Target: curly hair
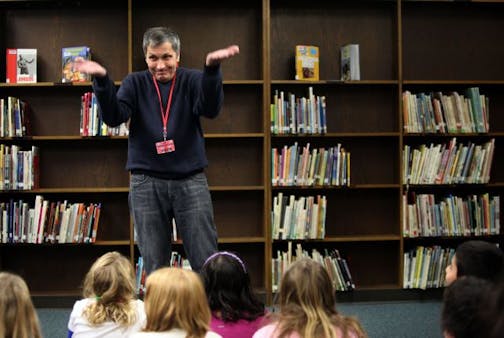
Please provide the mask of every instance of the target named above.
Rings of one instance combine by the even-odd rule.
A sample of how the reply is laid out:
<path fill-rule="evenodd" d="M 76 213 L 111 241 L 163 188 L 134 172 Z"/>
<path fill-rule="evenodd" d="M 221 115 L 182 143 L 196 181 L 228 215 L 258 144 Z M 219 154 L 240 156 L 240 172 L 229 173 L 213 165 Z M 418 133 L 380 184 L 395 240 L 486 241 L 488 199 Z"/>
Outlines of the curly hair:
<path fill-rule="evenodd" d="M 105 254 L 96 260 L 85 277 L 83 294 L 85 298 L 94 298 L 96 301 L 89 304 L 84 310 L 83 315 L 92 325 L 97 325 L 107 321 L 111 321 L 124 326 L 128 326 L 132 324 L 136 321 L 136 311 L 132 301 L 136 298 L 135 293 L 135 277 L 133 267 L 128 259 L 118 252 L 114 251 Z"/>

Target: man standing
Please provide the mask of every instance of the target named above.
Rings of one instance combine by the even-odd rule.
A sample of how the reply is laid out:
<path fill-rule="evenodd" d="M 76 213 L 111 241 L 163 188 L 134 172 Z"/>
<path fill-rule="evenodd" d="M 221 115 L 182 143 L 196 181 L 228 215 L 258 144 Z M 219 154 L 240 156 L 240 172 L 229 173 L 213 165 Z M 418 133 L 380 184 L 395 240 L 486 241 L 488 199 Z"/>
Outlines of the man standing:
<path fill-rule="evenodd" d="M 160 267 L 169 265 L 171 255 L 172 219 L 176 220 L 177 230 L 184 243 L 184 248 L 193 270 L 199 271 L 206 258 L 217 251 L 217 233 L 213 218 L 213 207 L 204 168 L 208 165 L 200 116 L 215 118 L 220 110 L 224 98 L 220 62 L 239 53 L 239 47 L 235 45 L 208 53 L 203 71 L 177 66 L 180 59 L 180 40 L 177 33 L 166 27 L 151 27 L 143 35 L 143 49 L 148 69 L 130 74 L 124 79 L 117 93 L 113 82 L 108 76 L 106 69 L 98 63 L 78 58 L 74 66 L 77 70 L 94 76 L 93 85 L 103 120 L 110 126 L 116 126 L 130 119 L 127 169 L 131 172 L 129 201 L 130 211 L 133 216 L 137 240 L 147 274 Z"/>

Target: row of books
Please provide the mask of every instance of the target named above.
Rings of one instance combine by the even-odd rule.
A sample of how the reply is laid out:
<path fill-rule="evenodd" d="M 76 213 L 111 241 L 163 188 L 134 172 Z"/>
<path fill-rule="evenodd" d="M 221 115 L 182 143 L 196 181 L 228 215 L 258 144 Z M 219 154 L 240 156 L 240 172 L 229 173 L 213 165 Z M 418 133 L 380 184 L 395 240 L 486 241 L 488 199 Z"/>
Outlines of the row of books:
<path fill-rule="evenodd" d="M 272 235 L 272 239 L 323 239 L 325 236 L 325 225 L 327 209 L 327 201 L 326 196 L 316 195 L 318 196 L 302 196 L 296 199 L 294 195 L 287 196 L 280 192 L 273 199 L 273 209 L 271 213 Z"/>
<path fill-rule="evenodd" d="M 403 106 L 403 117 L 404 131 L 408 133 L 485 133 L 489 131 L 489 98 L 482 94 L 480 94 L 479 87 L 471 87 L 466 90 L 465 96 L 455 91 L 449 93 L 448 95 L 441 92 L 436 92 L 412 94 L 410 91 L 405 91 L 402 96 Z"/>
<path fill-rule="evenodd" d="M 422 289 L 443 287 L 445 284 L 445 269 L 450 264 L 456 250 L 452 248 L 443 248 L 439 246 L 426 247 L 422 246 L 419 246 L 404 253 L 403 286 L 406 289 Z"/>
<path fill-rule="evenodd" d="M 0 137 L 21 137 L 30 135 L 29 115 L 31 111 L 28 103 L 18 98 L 9 96 L 6 98 L 0 98 Z"/>
<path fill-rule="evenodd" d="M 421 194 L 415 195 L 413 192 L 411 197 L 412 201 L 408 202 L 408 198 L 406 194 L 402 197 L 403 221 L 403 237 L 455 236 L 469 236 L 492 235 L 500 234 L 500 196 L 494 196 L 490 197 L 488 193 L 480 195 L 470 195 L 465 198 L 458 196 L 448 196 L 437 202 L 434 194 Z"/>
<path fill-rule="evenodd" d="M 295 45 L 295 80 L 319 81 L 320 50 L 318 46 L 310 45 Z M 360 45 L 352 43 L 353 44 L 346 44 L 340 48 L 340 79 L 344 81 L 351 80 L 360 80 L 360 69 L 359 46 Z"/>
<path fill-rule="evenodd" d="M 21 147 L 17 145 L 10 145 L 0 144 L 0 190 L 27 190 L 38 189 L 39 185 L 39 148 L 36 146 L 31 146 L 31 150 L 21 150 Z"/>
<path fill-rule="evenodd" d="M 310 142 L 300 149 L 296 141 L 292 146 L 285 146 L 281 148 L 272 148 L 272 170 L 271 174 L 273 186 L 350 186 L 350 152 L 346 151 L 339 143 L 335 146 L 328 148 L 316 148 L 310 149 Z"/>
<path fill-rule="evenodd" d="M 22 137 L 31 135 L 31 130 L 29 117 L 31 113 L 30 105 L 25 101 L 18 98 L 9 96 L 5 99 L 0 99 L 0 137 Z M 80 119 L 80 125 L 79 127 L 81 136 L 128 136 L 129 132 L 127 123 L 123 123 L 117 127 L 109 127 L 101 118 L 98 109 L 98 104 L 94 92 L 86 92 L 81 96 Z"/>
<path fill-rule="evenodd" d="M 324 254 L 322 254 L 316 249 L 311 249 L 311 254 L 307 251 L 303 249 L 300 243 L 296 244 L 296 248 L 293 253 L 292 242 L 288 242 L 288 247 L 286 252 L 277 251 L 277 258 L 272 258 L 272 288 L 273 292 L 277 292 L 283 275 L 292 263 L 301 258 L 309 258 L 321 264 L 327 271 L 331 279 L 334 289 L 338 291 L 350 291 L 355 289 L 355 284 L 352 277 L 347 260 L 340 255 L 338 249 L 324 249 Z"/>
<path fill-rule="evenodd" d="M 129 134 L 127 123 L 123 123 L 119 126 L 115 127 L 109 127 L 101 118 L 98 108 L 98 103 L 95 94 L 92 92 L 86 92 L 81 96 L 80 120 L 80 124 L 79 128 L 81 136 L 128 136 Z"/>
<path fill-rule="evenodd" d="M 143 297 L 145 295 L 146 287 L 146 272 L 144 267 L 143 256 L 139 256 L 135 265 L 136 285 L 136 293 L 139 297 Z M 170 266 L 175 267 L 180 267 L 185 269 L 192 270 L 191 266 L 188 259 L 184 258 L 181 254 L 176 251 L 172 251 L 170 262 Z"/>
<path fill-rule="evenodd" d="M 315 96 L 313 92 L 313 87 L 308 87 L 308 97 L 297 97 L 292 93 L 286 93 L 276 90 L 273 96 L 273 102 L 270 107 L 271 117 L 271 134 L 323 134 L 327 132 L 326 109 L 326 96 Z"/>
<path fill-rule="evenodd" d="M 34 208 L 30 207 L 29 203 L 23 200 L 4 202 L 0 203 L 0 209 L 2 216 L 0 223 L 1 243 L 94 243 L 96 239 L 101 209 L 101 203 L 87 205 L 83 203 L 69 203 L 67 200 L 54 202 L 45 199 L 40 194 L 35 197 Z"/>
<path fill-rule="evenodd" d="M 6 48 L 6 83 L 37 83 L 37 49 L 17 48 Z M 63 47 L 61 51 L 61 82 L 64 83 L 91 81 L 90 75 L 76 71 L 74 67 L 74 62 L 75 58 L 80 57 L 91 60 L 91 51 L 89 46 L 78 46 L 76 47 Z"/>
<path fill-rule="evenodd" d="M 417 148 L 412 150 L 410 145 L 405 145 L 403 151 L 403 184 L 459 184 L 464 183 L 475 184 L 488 183 L 490 179 L 490 171 L 492 166 L 495 144 L 494 138 L 482 145 L 477 145 L 469 141 L 467 145 L 461 144 L 457 144 L 456 138 L 452 138 L 448 144 L 422 144 Z"/>

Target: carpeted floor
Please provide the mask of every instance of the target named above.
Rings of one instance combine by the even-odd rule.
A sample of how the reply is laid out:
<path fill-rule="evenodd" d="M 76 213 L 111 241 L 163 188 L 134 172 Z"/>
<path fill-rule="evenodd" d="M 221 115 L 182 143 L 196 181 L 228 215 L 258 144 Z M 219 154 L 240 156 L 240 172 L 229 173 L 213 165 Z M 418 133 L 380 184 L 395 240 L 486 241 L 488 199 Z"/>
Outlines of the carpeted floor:
<path fill-rule="evenodd" d="M 423 301 L 421 302 L 386 302 L 378 303 L 372 302 L 344 303 L 338 304 L 338 309 L 342 314 L 356 316 L 361 322 L 363 326 L 367 331 L 370 338 L 442 338 L 440 327 L 440 315 L 441 303 L 438 301 Z M 67 321 L 72 309 L 37 308 L 43 332 L 45 338 L 63 338 L 67 337 Z"/>

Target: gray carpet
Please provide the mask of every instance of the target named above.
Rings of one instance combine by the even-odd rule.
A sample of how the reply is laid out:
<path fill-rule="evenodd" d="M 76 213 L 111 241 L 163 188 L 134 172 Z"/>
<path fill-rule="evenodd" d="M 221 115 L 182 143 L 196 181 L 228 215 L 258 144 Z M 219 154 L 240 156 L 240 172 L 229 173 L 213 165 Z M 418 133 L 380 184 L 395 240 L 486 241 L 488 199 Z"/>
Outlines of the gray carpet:
<path fill-rule="evenodd" d="M 338 310 L 345 315 L 353 315 L 358 318 L 367 332 L 370 338 L 441 338 L 440 319 L 441 302 L 436 301 L 422 302 L 399 302 L 377 303 L 343 303 L 338 305 Z"/>
<path fill-rule="evenodd" d="M 338 304 L 338 309 L 342 314 L 356 316 L 361 322 L 368 334 L 370 338 L 441 338 L 442 336 L 439 323 L 441 302 L 437 301 L 423 301 L 421 302 L 389 302 L 377 303 L 373 302 L 345 303 Z M 67 337 L 67 321 L 72 309 L 37 308 L 43 332 L 45 338 L 63 338 Z"/>

